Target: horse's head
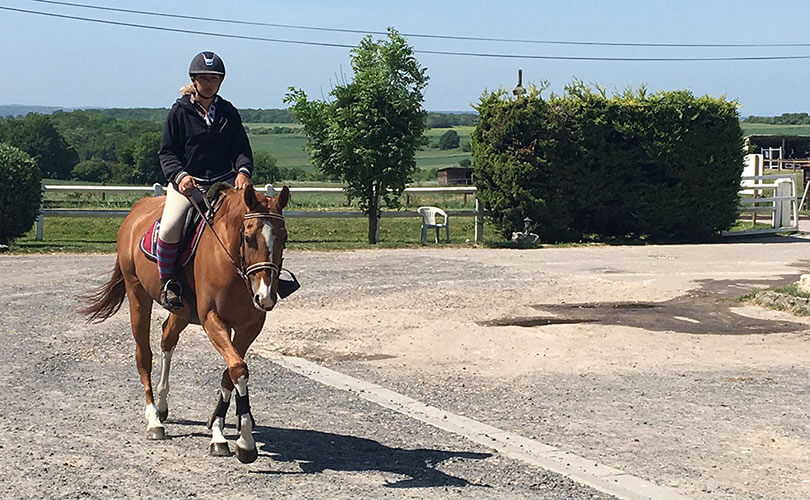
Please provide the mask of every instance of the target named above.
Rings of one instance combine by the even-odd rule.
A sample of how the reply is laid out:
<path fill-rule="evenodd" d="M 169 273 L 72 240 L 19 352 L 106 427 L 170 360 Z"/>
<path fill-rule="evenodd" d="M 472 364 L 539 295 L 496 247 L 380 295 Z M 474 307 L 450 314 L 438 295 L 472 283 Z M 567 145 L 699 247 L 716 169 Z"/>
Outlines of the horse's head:
<path fill-rule="evenodd" d="M 254 307 L 262 311 L 271 311 L 278 300 L 277 290 L 283 261 L 283 252 L 287 238 L 286 226 L 282 211 L 290 199 L 290 190 L 286 185 L 276 197 L 267 197 L 256 193 L 251 185 L 242 191 L 243 200 L 248 209 L 243 218 L 242 239 L 241 243 L 242 269 L 247 281 Z"/>

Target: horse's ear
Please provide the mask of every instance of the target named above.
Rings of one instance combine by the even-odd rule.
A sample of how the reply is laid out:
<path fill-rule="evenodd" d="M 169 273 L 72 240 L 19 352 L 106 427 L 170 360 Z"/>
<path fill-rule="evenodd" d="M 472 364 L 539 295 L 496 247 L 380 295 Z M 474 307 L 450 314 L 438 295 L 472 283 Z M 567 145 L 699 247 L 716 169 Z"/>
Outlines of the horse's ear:
<path fill-rule="evenodd" d="M 289 187 L 285 185 L 282 189 L 278 196 L 277 200 L 279 208 L 284 209 L 287 205 L 290 199 L 290 192 Z"/>
<path fill-rule="evenodd" d="M 248 185 L 244 190 L 244 199 L 245 203 L 250 210 L 255 210 L 258 204 L 259 204 L 256 195 L 256 193 L 252 185 Z"/>

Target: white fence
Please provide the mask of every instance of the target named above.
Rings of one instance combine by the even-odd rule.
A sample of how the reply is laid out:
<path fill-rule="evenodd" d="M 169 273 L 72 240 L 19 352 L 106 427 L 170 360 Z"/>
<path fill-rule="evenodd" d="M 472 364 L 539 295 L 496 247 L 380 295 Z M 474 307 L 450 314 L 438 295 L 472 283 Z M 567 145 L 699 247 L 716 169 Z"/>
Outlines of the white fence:
<path fill-rule="evenodd" d="M 135 193 L 150 194 L 154 196 L 159 196 L 163 194 L 165 187 L 157 183 L 152 186 L 95 186 L 73 185 L 42 185 L 43 201 L 45 192 Z M 124 216 L 128 214 L 130 210 L 78 209 L 47 209 L 42 206 L 36 222 L 36 240 L 42 240 L 44 236 L 44 216 L 73 217 L 105 217 Z M 404 193 L 407 197 L 412 194 L 458 194 L 467 195 L 476 195 L 476 188 L 471 186 L 465 187 L 420 187 L 406 188 Z M 359 211 L 328 212 L 324 211 L 291 211 L 284 211 L 285 217 L 342 218 L 367 217 L 367 215 Z M 479 200 L 475 198 L 475 210 L 445 210 L 451 216 L 475 216 L 474 238 L 476 242 L 483 242 L 483 213 Z M 344 193 L 344 188 L 323 188 L 293 187 L 290 193 Z M 420 217 L 417 211 L 382 211 L 381 217 Z M 272 195 L 276 193 L 270 183 L 262 187 L 256 187 L 257 191 Z M 378 220 L 378 231 L 380 225 Z"/>
<path fill-rule="evenodd" d="M 780 175 L 753 175 L 741 177 L 741 194 L 752 194 L 753 197 L 740 198 L 740 214 L 751 214 L 751 220 L 753 224 L 757 223 L 759 214 L 770 214 L 770 227 L 740 231 L 724 231 L 722 236 L 742 236 L 746 235 L 789 232 L 798 232 L 798 215 L 797 178 L 796 174 Z"/>

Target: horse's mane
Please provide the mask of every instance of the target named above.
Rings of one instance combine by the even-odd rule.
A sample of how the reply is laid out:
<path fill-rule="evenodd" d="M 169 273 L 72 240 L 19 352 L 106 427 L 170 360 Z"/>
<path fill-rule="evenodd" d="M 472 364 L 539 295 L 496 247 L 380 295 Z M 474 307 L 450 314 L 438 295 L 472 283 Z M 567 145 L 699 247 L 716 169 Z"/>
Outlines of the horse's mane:
<path fill-rule="evenodd" d="M 225 182 L 218 182 L 209 188 L 206 192 L 209 202 L 213 203 L 220 194 L 234 187 Z"/>

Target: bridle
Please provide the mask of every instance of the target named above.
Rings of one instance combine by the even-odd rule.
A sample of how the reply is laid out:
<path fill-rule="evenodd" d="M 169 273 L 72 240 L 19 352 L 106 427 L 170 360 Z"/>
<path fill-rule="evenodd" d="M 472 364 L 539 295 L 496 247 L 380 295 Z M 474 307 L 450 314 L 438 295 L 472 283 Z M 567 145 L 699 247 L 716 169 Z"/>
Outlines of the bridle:
<path fill-rule="evenodd" d="M 286 221 L 283 215 L 273 213 L 249 212 L 243 215 L 242 227 L 240 230 L 240 262 L 238 264 L 222 241 L 220 237 L 213 226 L 213 220 L 209 220 L 205 213 L 199 205 L 193 196 L 187 196 L 192 205 L 198 212 L 207 226 L 211 231 L 235 269 L 237 273 L 243 280 L 251 296 L 253 295 L 253 289 L 250 280 L 250 276 L 262 270 L 267 270 L 271 271 L 271 282 L 273 277 L 272 272 L 279 278 L 282 267 L 283 259 L 280 265 L 267 261 L 259 262 L 246 266 L 245 255 L 245 222 L 254 219 L 280 220 L 286 231 Z M 203 192 L 203 197 L 204 203 L 209 207 L 209 214 L 213 213 L 212 208 Z"/>
<path fill-rule="evenodd" d="M 276 277 L 280 276 L 281 266 L 269 261 L 258 262 L 246 267 L 244 248 L 245 249 L 244 223 L 253 219 L 280 220 L 286 231 L 286 222 L 284 216 L 280 214 L 253 212 L 248 212 L 243 217 L 243 226 L 240 232 L 240 264 L 236 270 L 246 283 L 252 296 L 253 293 L 252 286 L 249 279 L 250 275 L 262 270 L 269 270 L 275 273 Z M 226 251 L 229 257 L 231 255 Z M 273 277 L 271 273 L 271 282 Z"/>

